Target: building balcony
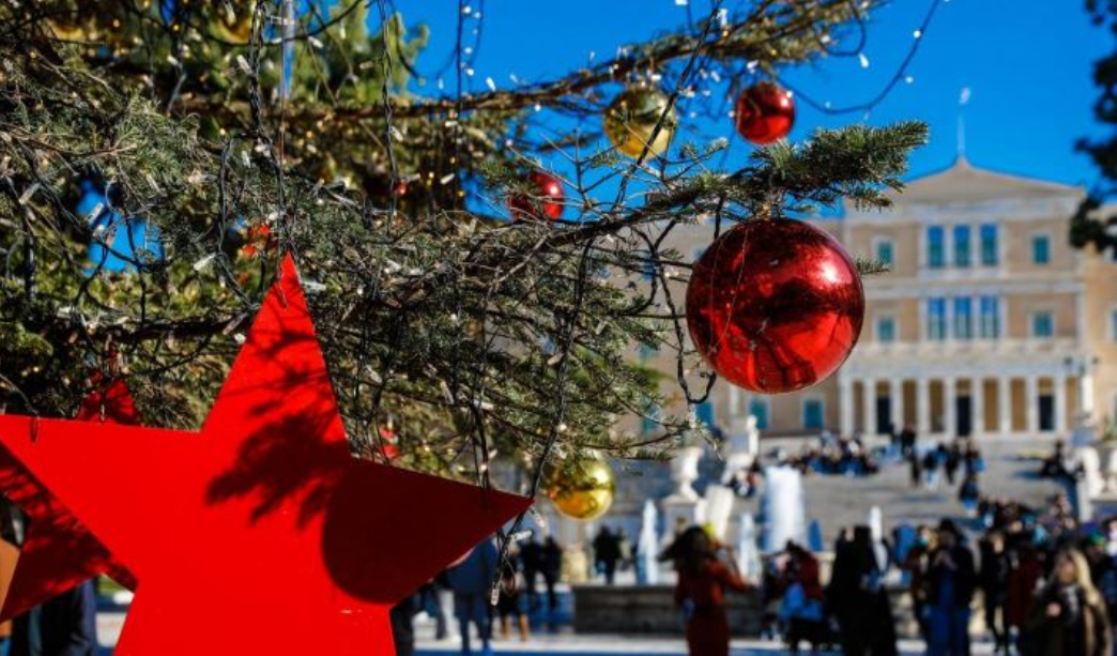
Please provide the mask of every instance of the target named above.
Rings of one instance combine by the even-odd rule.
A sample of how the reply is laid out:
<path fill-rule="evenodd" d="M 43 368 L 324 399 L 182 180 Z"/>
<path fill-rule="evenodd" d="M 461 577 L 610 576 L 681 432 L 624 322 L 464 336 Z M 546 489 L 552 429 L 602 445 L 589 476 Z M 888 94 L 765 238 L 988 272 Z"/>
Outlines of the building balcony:
<path fill-rule="evenodd" d="M 849 360 L 864 359 L 920 358 L 938 358 L 947 354 L 953 358 L 968 355 L 990 355 L 1011 358 L 1018 356 L 1041 355 L 1055 355 L 1064 356 L 1078 351 L 1080 347 L 1079 341 L 1073 337 L 1052 337 L 1052 339 L 1035 339 L 1035 337 L 1024 337 L 1024 339 L 1004 339 L 994 340 L 984 339 L 962 340 L 922 340 L 915 342 L 877 342 L 873 341 L 859 342 Z"/>

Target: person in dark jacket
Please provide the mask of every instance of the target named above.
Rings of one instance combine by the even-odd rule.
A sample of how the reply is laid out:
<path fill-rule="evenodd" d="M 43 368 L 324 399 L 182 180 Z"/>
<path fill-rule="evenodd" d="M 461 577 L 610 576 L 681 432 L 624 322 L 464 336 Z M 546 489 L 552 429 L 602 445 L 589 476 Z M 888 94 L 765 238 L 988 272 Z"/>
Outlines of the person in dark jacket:
<path fill-rule="evenodd" d="M 547 592 L 548 609 L 552 616 L 559 606 L 555 589 L 562 572 L 563 550 L 553 536 L 548 536 L 543 544 L 540 565 L 540 571 L 543 577 Z"/>
<path fill-rule="evenodd" d="M 913 488 L 917 488 L 921 486 L 923 482 L 923 460 L 917 451 L 913 449 L 906 455 L 909 461 L 909 467 L 911 484 Z"/>
<path fill-rule="evenodd" d="M 475 624 L 482 644 L 482 654 L 491 654 L 492 621 L 489 598 L 498 569 L 499 552 L 491 536 L 478 544 L 462 562 L 446 571 L 446 579 L 454 595 L 454 611 L 459 624 L 461 635 L 461 653 L 465 656 L 472 655 L 470 641 L 470 624 Z"/>
<path fill-rule="evenodd" d="M 1041 592 L 1033 609 L 1020 651 L 1027 656 L 1111 656 L 1113 647 L 1111 631 L 1104 602 L 1090 579 L 1088 563 L 1078 550 L 1063 550 L 1056 555 L 1051 579 Z"/>
<path fill-rule="evenodd" d="M 17 629 L 13 635 L 10 656 L 96 656 L 98 651 L 96 632 L 96 597 L 94 581 L 89 580 L 52 599 L 17 621 Z"/>
<path fill-rule="evenodd" d="M 593 542 L 595 565 L 597 570 L 602 573 L 607 585 L 613 585 L 617 564 L 621 557 L 620 539 L 607 527 L 602 527 Z"/>
<path fill-rule="evenodd" d="M 524 581 L 524 585 L 529 609 L 534 610 L 540 606 L 536 584 L 542 569 L 543 547 L 533 532 L 530 538 L 521 544 L 520 559 Z"/>
<path fill-rule="evenodd" d="M 954 485 L 956 474 L 961 464 L 961 453 L 957 442 L 955 441 L 948 447 L 940 445 L 943 449 L 943 455 L 941 456 L 943 460 L 944 471 L 948 485 Z"/>
<path fill-rule="evenodd" d="M 396 656 L 413 656 L 415 652 L 415 641 L 413 621 L 418 605 L 417 595 L 412 595 L 399 602 L 390 609 L 389 617 L 392 630 Z"/>
<path fill-rule="evenodd" d="M 958 527 L 951 520 L 942 520 L 938 532 L 938 545 L 930 557 L 930 567 L 927 577 L 927 602 L 930 613 L 930 642 L 927 653 L 931 656 L 968 656 L 970 652 L 969 626 L 970 608 L 977 583 L 973 554 L 963 543 L 963 537 Z"/>
<path fill-rule="evenodd" d="M 915 450 L 916 442 L 916 435 L 912 427 L 906 424 L 902 429 L 899 435 L 902 456 L 906 458 L 911 458 Z"/>
<path fill-rule="evenodd" d="M 866 526 L 856 526 L 851 539 L 840 539 L 836 546 L 832 577 L 826 592 L 827 608 L 838 621 L 842 651 L 847 656 L 894 656 L 897 652 L 895 628 L 889 597 L 882 584 L 883 575 L 874 552 L 870 529 Z"/>
<path fill-rule="evenodd" d="M 991 531 L 981 542 L 979 547 L 981 559 L 979 574 L 979 582 L 982 593 L 985 622 L 986 626 L 993 635 L 995 652 L 1010 653 L 1010 644 L 1006 603 L 1008 594 L 1009 578 L 1012 572 L 1012 560 L 1006 549 L 1005 538 L 1000 531 Z"/>

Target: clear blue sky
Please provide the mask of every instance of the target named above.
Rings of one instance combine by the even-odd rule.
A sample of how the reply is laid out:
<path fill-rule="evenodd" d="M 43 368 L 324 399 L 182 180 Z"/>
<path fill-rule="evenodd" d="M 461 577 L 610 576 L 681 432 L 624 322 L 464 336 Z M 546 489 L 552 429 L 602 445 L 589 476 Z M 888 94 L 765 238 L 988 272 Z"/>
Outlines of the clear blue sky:
<path fill-rule="evenodd" d="M 968 86 L 973 94 L 966 111 L 967 155 L 975 165 L 1073 184 L 1091 184 L 1097 177 L 1086 159 L 1072 151 L 1075 138 L 1100 131 L 1091 118 L 1096 92 L 1091 83 L 1092 62 L 1115 45 L 1108 31 L 1091 26 L 1079 0 L 937 0 L 943 2 L 909 71 L 913 83 L 903 83 L 867 117 L 860 113 L 828 117 L 801 104 L 794 140 L 804 138 L 816 126 L 837 126 L 859 121 L 881 124 L 904 118 L 917 118 L 931 125 L 932 143 L 913 156 L 912 172 L 919 175 L 949 165 L 955 157 L 959 91 Z M 489 76 L 501 87 L 511 86 L 510 73 L 526 80 L 540 80 L 563 74 L 585 63 L 591 50 L 600 58 L 614 55 L 619 45 L 640 40 L 685 23 L 687 11 L 673 0 L 569 0 L 542 2 L 523 0 L 489 0 L 484 2 L 483 33 L 471 87 L 482 91 Z M 913 34 L 932 0 L 898 0 L 872 16 L 865 51 L 871 65 L 865 69 L 857 59 L 826 59 L 813 66 L 783 71 L 789 81 L 808 95 L 837 107 L 860 103 L 874 96 L 894 72 L 914 39 Z M 431 71 L 450 54 L 455 38 L 457 3 L 452 0 L 396 0 L 397 6 L 409 23 L 424 21 L 432 30 L 431 46 L 419 66 Z M 732 133 L 728 117 L 722 125 L 710 123 L 701 127 L 703 134 Z M 707 13 L 710 0 L 689 0 L 695 16 Z M 740 0 L 726 0 L 726 6 L 740 6 Z M 424 91 L 435 93 L 433 79 Z"/>

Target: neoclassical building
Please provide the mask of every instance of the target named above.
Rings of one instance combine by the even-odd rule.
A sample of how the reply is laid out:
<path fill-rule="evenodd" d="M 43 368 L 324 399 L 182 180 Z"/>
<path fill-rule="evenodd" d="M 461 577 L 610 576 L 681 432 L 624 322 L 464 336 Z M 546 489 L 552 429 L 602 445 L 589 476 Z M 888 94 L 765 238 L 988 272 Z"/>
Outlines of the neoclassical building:
<path fill-rule="evenodd" d="M 1117 415 L 1117 260 L 1110 254 L 1077 251 L 1068 245 L 1069 220 L 1083 196 L 1083 189 L 981 169 L 961 158 L 948 169 L 911 181 L 890 211 L 860 211 L 848 206 L 842 218 L 816 222 L 843 242 L 852 255 L 872 256 L 891 265 L 891 272 L 866 278 L 867 311 L 860 343 L 846 364 L 831 379 L 800 393 L 773 396 L 753 395 L 720 383 L 709 403 L 697 410 L 700 417 L 734 433 L 743 417 L 754 414 L 766 435 L 815 434 L 824 429 L 845 434 L 879 435 L 908 424 L 923 436 L 1066 435 L 1084 411 L 1098 421 Z M 673 246 L 696 257 L 710 240 L 710 225 L 687 227 Z M 653 355 L 647 359 L 673 377 L 674 360 Z"/>

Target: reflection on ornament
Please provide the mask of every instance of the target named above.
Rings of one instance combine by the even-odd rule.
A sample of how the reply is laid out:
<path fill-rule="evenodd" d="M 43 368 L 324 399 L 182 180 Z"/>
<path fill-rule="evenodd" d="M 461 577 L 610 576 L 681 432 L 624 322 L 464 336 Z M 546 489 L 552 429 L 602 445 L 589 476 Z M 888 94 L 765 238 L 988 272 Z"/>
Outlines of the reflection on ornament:
<path fill-rule="evenodd" d="M 583 460 L 556 465 L 551 471 L 546 482 L 546 494 L 560 513 L 567 517 L 584 521 L 596 519 L 605 514 L 613 503 L 615 492 L 615 477 L 610 465 L 601 458 L 592 457 Z"/>
<path fill-rule="evenodd" d="M 252 10 L 250 5 L 239 9 L 239 14 L 227 2 L 225 8 L 218 11 L 213 26 L 214 32 L 217 37 L 225 41 L 236 44 L 247 44 L 252 37 Z"/>
<path fill-rule="evenodd" d="M 796 391 L 828 377 L 844 362 L 857 341 L 862 326 L 865 303 L 861 280 L 854 262 L 829 234 L 809 224 L 790 219 L 753 218 L 736 226 L 712 243 L 694 266 L 686 297 L 688 327 L 695 346 L 715 371 L 731 383 L 755 392 L 774 393 Z"/>
<path fill-rule="evenodd" d="M 124 217 L 114 211 L 100 211 L 90 225 L 94 236 L 87 249 L 89 265 L 86 269 L 88 276 L 100 272 L 118 273 L 136 270 L 136 267 L 144 268 L 148 265 L 164 261 L 164 251 L 161 232 L 158 227 L 139 217 Z"/>
<path fill-rule="evenodd" d="M 545 219 L 556 220 L 561 217 L 565 196 L 561 182 L 557 177 L 541 171 L 532 171 L 528 176 L 530 191 L 526 194 L 518 194 L 510 197 L 508 203 L 513 219 L 517 220 L 536 219 Z"/>
<path fill-rule="evenodd" d="M 64 18 L 54 18 L 47 21 L 47 24 L 54 37 L 63 41 L 87 41 L 83 25 L 73 17 L 66 17 Z"/>
<path fill-rule="evenodd" d="M 755 84 L 744 91 L 738 99 L 734 111 L 736 128 L 743 137 L 754 144 L 767 145 L 787 136 L 793 127 L 795 119 L 795 104 L 791 93 L 774 83 L 766 81 Z"/>
<path fill-rule="evenodd" d="M 647 146 L 648 156 L 656 156 L 666 151 L 677 123 L 676 115 L 673 109 L 668 110 L 669 98 L 658 90 L 641 88 L 630 88 L 618 96 L 610 105 L 606 111 L 604 125 L 605 132 L 612 144 L 621 152 L 630 157 L 638 158 Z M 660 128 L 653 141 L 649 144 L 657 123 Z"/>
<path fill-rule="evenodd" d="M 241 248 L 240 253 L 243 257 L 250 258 L 257 258 L 265 252 L 270 252 L 274 251 L 277 245 L 272 233 L 271 227 L 264 223 L 251 225 L 246 228 L 244 233 L 246 244 Z"/>
<path fill-rule="evenodd" d="M 396 459 L 400 455 L 399 440 L 399 436 L 396 430 L 396 421 L 394 415 L 389 415 L 385 423 L 378 428 L 379 443 L 381 453 L 385 459 L 390 461 Z"/>

